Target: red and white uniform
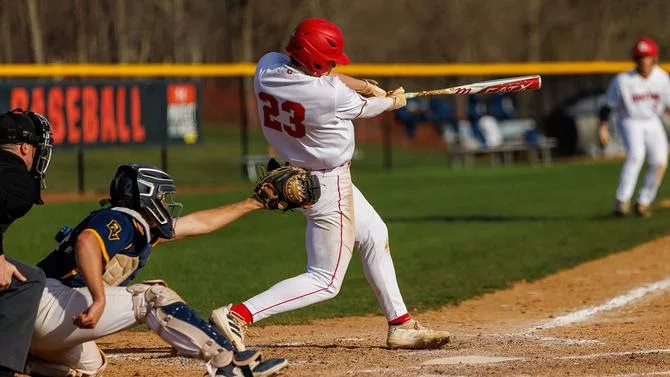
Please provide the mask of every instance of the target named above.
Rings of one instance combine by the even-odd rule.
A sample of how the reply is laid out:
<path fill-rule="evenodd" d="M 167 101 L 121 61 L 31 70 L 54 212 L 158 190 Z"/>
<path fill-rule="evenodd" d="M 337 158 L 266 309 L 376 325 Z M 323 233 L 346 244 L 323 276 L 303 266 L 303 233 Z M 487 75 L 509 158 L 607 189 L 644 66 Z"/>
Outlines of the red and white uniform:
<path fill-rule="evenodd" d="M 334 297 L 339 291 L 355 246 L 361 257 L 367 277 L 388 320 L 393 320 L 408 314 L 398 287 L 389 247 L 387 227 L 374 209 L 352 182 L 349 165 L 355 146 L 352 119 L 376 116 L 391 107 L 393 101 L 388 98 L 363 98 L 334 76 L 310 76 L 289 65 L 290 57 L 279 53 L 269 53 L 258 61 L 254 84 L 263 133 L 280 157 L 292 165 L 309 169 L 320 179 L 321 197 L 313 207 L 302 211 L 307 219 L 306 246 L 308 255 L 306 272 L 298 276 L 279 282 L 268 290 L 244 302 L 252 315 L 254 322 L 278 313 L 293 310 Z"/>
<path fill-rule="evenodd" d="M 654 199 L 661 181 L 662 174 L 667 164 L 668 152 L 668 140 L 660 117 L 670 103 L 670 79 L 665 71 L 658 66 L 654 66 L 647 78 L 643 77 L 635 70 L 620 73 L 611 82 L 605 96 L 605 104 L 615 112 L 618 126 L 627 150 L 627 159 L 622 170 L 619 184 L 616 195 L 617 200 L 621 202 L 629 202 L 633 194 L 639 173 L 645 158 L 645 151 L 648 159 L 649 169 L 643 186 L 639 193 L 638 204 L 649 205 Z"/>

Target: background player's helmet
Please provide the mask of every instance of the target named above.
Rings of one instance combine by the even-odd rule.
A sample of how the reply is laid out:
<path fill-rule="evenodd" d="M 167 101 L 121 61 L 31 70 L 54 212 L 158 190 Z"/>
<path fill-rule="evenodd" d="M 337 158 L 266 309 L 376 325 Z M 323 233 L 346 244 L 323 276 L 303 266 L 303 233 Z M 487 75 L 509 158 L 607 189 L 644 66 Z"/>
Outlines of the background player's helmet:
<path fill-rule="evenodd" d="M 27 111 L 18 108 L 0 115 L 0 145 L 26 143 L 35 146 L 36 151 L 31 172 L 34 176 L 44 187 L 44 178 L 50 162 L 53 146 L 53 139 L 50 123 L 45 117 L 40 114 L 35 112 Z"/>
<path fill-rule="evenodd" d="M 635 43 L 632 49 L 632 55 L 634 59 L 647 56 L 658 56 L 659 52 L 659 48 L 655 41 L 651 38 L 646 36 L 638 39 Z"/>
<path fill-rule="evenodd" d="M 110 201 L 113 206 L 124 207 L 136 210 L 144 216 L 153 230 L 157 231 L 160 237 L 168 239 L 175 238 L 174 223 L 177 219 L 182 208 L 182 204 L 175 201 L 173 196 L 176 192 L 176 187 L 173 179 L 165 172 L 154 166 L 142 164 L 120 165 L 110 185 Z"/>
<path fill-rule="evenodd" d="M 340 29 L 334 24 L 324 19 L 316 18 L 310 18 L 302 21 L 296 28 L 290 38 L 286 48 L 288 55 L 302 66 L 309 75 L 320 76 L 327 73 L 331 70 L 335 63 L 344 65 L 349 64 L 350 60 L 348 56 L 343 52 L 344 46 L 344 38 Z"/>

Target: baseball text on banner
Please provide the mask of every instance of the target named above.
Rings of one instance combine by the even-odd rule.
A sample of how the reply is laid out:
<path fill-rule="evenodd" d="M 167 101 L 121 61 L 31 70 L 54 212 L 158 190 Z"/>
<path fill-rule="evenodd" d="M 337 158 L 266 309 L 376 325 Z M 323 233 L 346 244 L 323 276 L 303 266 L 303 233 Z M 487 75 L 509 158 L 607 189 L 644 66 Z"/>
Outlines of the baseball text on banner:
<path fill-rule="evenodd" d="M 67 146 L 82 146 L 86 147 L 177 144 L 193 144 L 198 141 L 199 131 L 199 118 L 198 85 L 194 82 L 140 81 L 111 81 L 107 82 L 93 81 L 25 82 L 8 81 L 0 83 L 0 108 L 9 109 L 20 108 L 45 114 L 50 121 L 53 129 L 54 145 Z"/>

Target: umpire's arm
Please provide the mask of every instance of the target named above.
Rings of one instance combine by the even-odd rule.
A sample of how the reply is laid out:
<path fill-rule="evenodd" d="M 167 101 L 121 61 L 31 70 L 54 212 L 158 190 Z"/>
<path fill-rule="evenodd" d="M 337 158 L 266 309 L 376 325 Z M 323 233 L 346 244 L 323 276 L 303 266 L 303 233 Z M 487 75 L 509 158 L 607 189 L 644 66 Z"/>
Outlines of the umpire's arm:
<path fill-rule="evenodd" d="M 166 242 L 206 234 L 224 227 L 234 221 L 253 211 L 264 208 L 263 204 L 252 198 L 247 198 L 239 202 L 215 208 L 198 211 L 184 216 L 177 219 L 174 224 L 175 236 L 173 239 L 159 239 L 159 242 Z"/>

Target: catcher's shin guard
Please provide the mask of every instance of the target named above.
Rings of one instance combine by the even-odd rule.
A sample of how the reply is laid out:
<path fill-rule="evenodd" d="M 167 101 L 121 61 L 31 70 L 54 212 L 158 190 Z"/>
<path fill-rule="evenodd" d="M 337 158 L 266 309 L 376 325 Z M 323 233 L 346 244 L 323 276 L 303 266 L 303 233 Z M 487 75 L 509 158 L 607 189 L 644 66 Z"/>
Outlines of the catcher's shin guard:
<path fill-rule="evenodd" d="M 138 284 L 129 286 L 128 290 L 132 293 L 136 316 L 138 320 L 146 323 L 149 328 L 155 332 L 164 340 L 176 349 L 178 353 L 185 356 L 199 358 L 208 362 L 215 367 L 223 367 L 231 363 L 233 359 L 233 348 L 230 342 L 213 327 L 204 320 L 191 308 L 181 298 L 176 292 L 170 289 L 165 284 Z M 143 299 L 146 303 L 144 311 L 142 307 Z"/>

